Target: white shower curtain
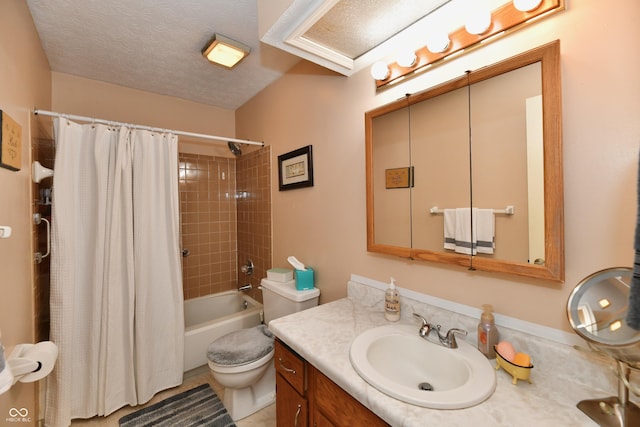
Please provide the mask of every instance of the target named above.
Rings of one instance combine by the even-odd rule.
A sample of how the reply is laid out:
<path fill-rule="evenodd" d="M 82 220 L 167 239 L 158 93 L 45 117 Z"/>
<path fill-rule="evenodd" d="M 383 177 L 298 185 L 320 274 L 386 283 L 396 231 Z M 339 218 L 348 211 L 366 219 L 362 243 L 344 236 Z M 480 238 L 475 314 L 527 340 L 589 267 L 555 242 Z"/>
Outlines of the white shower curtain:
<path fill-rule="evenodd" d="M 47 384 L 47 403 L 45 409 L 45 424 L 50 427 L 67 426 L 72 418 L 84 418 L 108 414 L 125 405 L 136 405 L 148 401 L 157 391 L 182 384 L 184 326 L 179 241 L 177 139 L 175 135 L 154 133 L 122 127 L 116 129 L 100 124 L 81 125 L 58 117 L 55 121 L 56 149 L 52 222 L 51 273 L 51 339 L 59 346 L 59 358 Z"/>

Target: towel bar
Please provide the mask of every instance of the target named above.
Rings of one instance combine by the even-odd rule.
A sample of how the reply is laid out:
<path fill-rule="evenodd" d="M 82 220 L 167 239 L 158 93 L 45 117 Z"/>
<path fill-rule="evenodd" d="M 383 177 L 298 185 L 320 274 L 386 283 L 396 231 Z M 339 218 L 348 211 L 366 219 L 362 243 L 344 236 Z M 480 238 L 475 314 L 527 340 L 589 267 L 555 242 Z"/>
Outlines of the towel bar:
<path fill-rule="evenodd" d="M 499 214 L 514 215 L 515 213 L 515 209 L 513 205 L 509 205 L 504 209 L 495 209 L 493 210 L 494 214 Z M 444 213 L 444 209 L 439 209 L 438 206 L 434 206 L 428 211 L 432 214 L 440 214 Z"/>

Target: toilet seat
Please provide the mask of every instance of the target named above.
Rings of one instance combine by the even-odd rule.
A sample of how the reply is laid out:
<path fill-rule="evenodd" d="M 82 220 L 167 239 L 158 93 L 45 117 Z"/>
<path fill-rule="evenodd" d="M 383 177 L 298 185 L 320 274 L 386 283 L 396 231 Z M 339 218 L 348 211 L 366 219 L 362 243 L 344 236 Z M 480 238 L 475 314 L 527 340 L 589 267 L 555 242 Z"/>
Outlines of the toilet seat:
<path fill-rule="evenodd" d="M 223 374 L 229 374 L 245 372 L 258 368 L 263 365 L 270 362 L 274 355 L 275 350 L 271 350 L 270 352 L 260 358 L 246 363 L 233 365 L 222 365 L 209 360 L 208 363 L 209 366 L 212 371 Z"/>
<path fill-rule="evenodd" d="M 217 339 L 210 344 L 207 352 L 207 356 L 210 366 L 218 372 L 227 373 L 246 371 L 264 364 L 273 356 L 274 350 L 274 337 L 266 325 L 260 325 L 255 327 L 231 332 Z"/>

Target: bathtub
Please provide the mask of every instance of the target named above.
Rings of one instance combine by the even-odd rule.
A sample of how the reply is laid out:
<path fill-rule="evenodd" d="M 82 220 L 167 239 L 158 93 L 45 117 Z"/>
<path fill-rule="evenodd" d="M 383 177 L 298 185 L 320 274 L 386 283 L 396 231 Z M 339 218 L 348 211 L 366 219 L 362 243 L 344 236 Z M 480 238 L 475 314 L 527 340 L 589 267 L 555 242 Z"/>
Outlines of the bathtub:
<path fill-rule="evenodd" d="M 236 330 L 259 325 L 263 319 L 263 308 L 262 304 L 243 293 L 233 290 L 186 300 L 184 302 L 185 330 L 184 345 L 184 372 L 207 364 L 206 352 L 210 343 L 223 335 Z"/>

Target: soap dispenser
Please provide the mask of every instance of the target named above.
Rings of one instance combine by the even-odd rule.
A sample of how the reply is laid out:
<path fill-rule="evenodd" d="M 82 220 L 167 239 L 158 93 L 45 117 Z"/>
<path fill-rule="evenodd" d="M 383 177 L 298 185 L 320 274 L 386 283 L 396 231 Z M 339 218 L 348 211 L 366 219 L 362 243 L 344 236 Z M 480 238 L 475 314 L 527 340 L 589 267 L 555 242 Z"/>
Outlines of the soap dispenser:
<path fill-rule="evenodd" d="M 489 359 L 494 359 L 496 356 L 494 347 L 498 342 L 499 337 L 497 327 L 496 328 L 493 312 L 492 314 L 493 308 L 490 304 L 486 304 L 481 307 L 483 307 L 483 311 L 478 327 L 478 333 L 477 344 L 478 350 L 482 353 Z"/>
<path fill-rule="evenodd" d="M 388 288 L 385 293 L 385 318 L 389 321 L 398 321 L 400 318 L 400 305 L 399 294 L 396 288 L 395 283 L 395 279 L 391 277 L 390 283 Z"/>

